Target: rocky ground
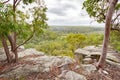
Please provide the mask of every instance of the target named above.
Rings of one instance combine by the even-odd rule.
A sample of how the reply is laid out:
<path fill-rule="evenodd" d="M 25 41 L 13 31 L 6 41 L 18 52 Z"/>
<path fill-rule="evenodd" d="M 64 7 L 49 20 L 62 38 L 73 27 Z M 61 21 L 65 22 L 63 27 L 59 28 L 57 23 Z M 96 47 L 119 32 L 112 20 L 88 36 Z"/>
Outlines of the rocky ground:
<path fill-rule="evenodd" d="M 75 52 L 75 59 L 72 59 L 68 57 L 54 56 L 48 56 L 43 53 L 44 52 L 39 52 L 34 49 L 29 49 L 23 50 L 18 53 L 19 57 L 19 62 L 17 63 L 12 64 L 8 64 L 5 59 L 6 59 L 5 53 L 4 53 L 3 49 L 0 49 L 0 80 L 119 80 L 120 78 L 120 54 L 115 51 L 111 49 L 109 49 L 106 61 L 107 64 L 106 64 L 104 69 L 103 72 L 98 71 L 94 65 L 95 61 L 96 63 L 99 56 L 100 56 L 101 48 L 101 47 L 90 46 L 82 49 L 77 49 Z"/>

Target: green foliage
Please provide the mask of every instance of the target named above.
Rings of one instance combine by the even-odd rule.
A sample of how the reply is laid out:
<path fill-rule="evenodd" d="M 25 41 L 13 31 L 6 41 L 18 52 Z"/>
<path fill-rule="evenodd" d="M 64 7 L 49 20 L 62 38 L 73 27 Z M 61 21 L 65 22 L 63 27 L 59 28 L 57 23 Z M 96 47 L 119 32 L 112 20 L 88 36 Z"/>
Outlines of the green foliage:
<path fill-rule="evenodd" d="M 29 46 L 33 47 L 32 46 L 32 45 L 37 44 L 39 43 L 37 42 L 48 41 L 52 41 L 57 39 L 60 35 L 55 32 L 48 30 L 43 30 L 43 33 L 39 35 L 35 35 L 29 42 L 29 43 L 28 47 L 31 48 Z"/>
<path fill-rule="evenodd" d="M 0 4 L 0 36 L 3 37 L 3 36 L 5 37 L 14 32 L 18 33 L 17 34 L 17 38 L 19 38 L 18 42 L 16 43 L 22 43 L 30 37 L 33 36 L 37 35 L 37 36 L 42 33 L 43 33 L 43 30 L 47 28 L 47 21 L 46 23 L 47 19 L 46 14 L 47 9 L 46 6 L 42 5 L 42 4 L 32 8 L 30 8 L 28 12 L 29 12 L 28 14 L 26 10 L 26 13 L 21 11 L 16 8 L 16 10 L 14 14 L 13 8 L 11 4 Z M 27 4 L 32 2 L 33 1 L 35 0 L 23 0 L 23 2 L 25 2 Z M 30 16 L 34 17 L 33 18 L 32 22 L 30 23 L 26 22 L 29 20 L 30 20 Z M 14 21 L 14 16 L 16 17 Z"/>
<path fill-rule="evenodd" d="M 13 24 L 13 21 L 12 16 L 15 14 L 10 10 L 12 10 L 11 7 L 11 5 L 6 5 L 6 6 L 1 4 L 0 9 L 0 36 L 4 36 L 8 35 L 11 31 L 15 31 L 16 26 L 15 25 L 17 24 Z"/>
<path fill-rule="evenodd" d="M 90 33 L 92 34 L 79 34 L 81 33 L 77 34 L 62 34 L 48 30 L 45 30 L 43 34 L 40 36 L 34 36 L 36 37 L 32 39 L 29 43 L 24 46 L 27 48 L 36 48 L 37 50 L 45 52 L 47 55 L 62 56 L 68 56 L 72 58 L 74 58 L 74 52 L 77 48 L 81 48 L 89 45 L 97 45 L 95 46 L 102 44 L 103 35 L 101 34 L 93 33 L 95 34 Z"/>
<path fill-rule="evenodd" d="M 109 5 L 108 1 L 110 0 L 86 0 L 85 2 L 84 0 L 83 7 L 84 8 L 85 8 L 90 17 L 96 18 L 95 19 L 95 21 L 100 22 L 98 23 L 105 22 L 106 15 L 108 8 L 108 3 Z M 120 3 L 118 3 L 115 8 L 116 13 L 120 8 Z"/>
<path fill-rule="evenodd" d="M 27 5 L 30 3 L 34 2 L 36 0 L 23 0 L 23 3 Z"/>
<path fill-rule="evenodd" d="M 23 23 L 22 22 L 22 27 L 20 27 L 21 29 L 19 33 L 23 34 L 19 36 L 19 38 L 23 38 L 23 40 L 25 36 L 26 38 L 29 37 L 30 33 L 32 36 L 33 32 L 35 37 L 35 34 L 37 36 L 41 34 L 42 32 L 43 34 L 44 28 L 45 30 L 48 26 L 46 20 L 47 22 L 47 18 L 45 13 L 46 13 L 47 8 L 42 6 L 40 7 L 35 7 L 30 9 L 30 13 L 31 13 L 33 18 L 32 23 L 33 24 Z M 28 14 L 25 15 L 25 16 L 27 20 L 27 16 Z"/>
<path fill-rule="evenodd" d="M 65 50 L 54 50 L 51 55 L 56 56 L 70 56 L 68 57 L 74 58 L 74 54 L 73 54 L 72 50 L 68 49 L 63 49 Z"/>
<path fill-rule="evenodd" d="M 44 33 L 39 37 L 43 40 L 53 40 L 57 39 L 58 36 L 59 38 L 59 35 L 55 32 L 49 30 L 45 30 Z"/>
<path fill-rule="evenodd" d="M 120 38 L 120 35 L 119 37 L 120 33 L 120 32 L 116 31 L 112 31 L 111 33 L 110 42 L 114 49 L 117 49 L 115 50 L 120 51 L 120 40 L 119 42 Z"/>
<path fill-rule="evenodd" d="M 120 3 L 118 3 L 115 8 L 117 10 L 119 10 L 120 8 Z"/>
<path fill-rule="evenodd" d="M 90 45 L 94 45 L 97 46 L 101 44 L 102 44 L 103 38 L 103 34 L 91 33 L 93 34 L 89 34 L 88 33 L 87 38 L 84 44 Z"/>
<path fill-rule="evenodd" d="M 107 4 L 106 6 L 107 1 L 105 0 L 86 0 L 85 2 L 84 0 L 83 7 L 84 8 L 85 8 L 89 15 L 91 17 L 95 18 L 96 21 L 100 23 L 105 21 L 105 15 L 108 8 Z"/>
<path fill-rule="evenodd" d="M 71 45 L 68 44 L 64 41 L 56 40 L 54 41 L 44 41 L 40 43 L 38 44 L 40 45 L 36 45 L 35 48 L 40 51 L 42 51 L 49 55 L 50 55 L 59 56 L 57 55 L 64 56 L 68 56 L 73 57 L 73 53 L 71 49 L 70 50 L 71 46 Z"/>
<path fill-rule="evenodd" d="M 82 45 L 84 42 L 86 38 L 87 37 L 83 34 L 68 34 L 66 38 L 67 42 L 70 44 L 75 47 L 75 49 L 80 47 L 84 47 Z"/>

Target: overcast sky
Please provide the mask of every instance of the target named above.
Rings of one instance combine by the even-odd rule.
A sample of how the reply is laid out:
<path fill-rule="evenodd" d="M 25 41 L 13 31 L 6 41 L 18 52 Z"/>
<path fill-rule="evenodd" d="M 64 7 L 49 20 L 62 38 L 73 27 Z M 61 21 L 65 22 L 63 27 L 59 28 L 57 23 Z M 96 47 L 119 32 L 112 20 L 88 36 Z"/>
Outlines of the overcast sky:
<path fill-rule="evenodd" d="M 69 25 L 73 26 L 71 25 L 77 26 L 81 25 L 90 26 L 88 25 L 95 26 L 100 26 L 102 25 L 103 27 L 103 24 L 99 24 L 89 17 L 86 11 L 82 9 L 82 4 L 84 0 L 45 0 L 45 4 L 46 4 L 48 9 L 47 14 L 48 20 L 49 18 L 48 23 L 49 25 L 53 25 L 62 26 L 60 25 L 71 26 Z"/>
<path fill-rule="evenodd" d="M 82 5 L 84 0 L 44 0 L 46 5 L 48 9 L 47 14 L 48 19 L 48 23 L 51 27 L 51 25 L 60 26 L 78 26 L 82 25 L 87 26 L 103 26 L 104 28 L 104 24 L 100 24 L 96 22 L 92 19 L 90 18 L 86 11 L 82 9 Z M 31 5 L 28 6 L 31 7 L 35 5 L 33 4 Z M 23 9 L 21 8 L 20 8 L 21 10 Z"/>

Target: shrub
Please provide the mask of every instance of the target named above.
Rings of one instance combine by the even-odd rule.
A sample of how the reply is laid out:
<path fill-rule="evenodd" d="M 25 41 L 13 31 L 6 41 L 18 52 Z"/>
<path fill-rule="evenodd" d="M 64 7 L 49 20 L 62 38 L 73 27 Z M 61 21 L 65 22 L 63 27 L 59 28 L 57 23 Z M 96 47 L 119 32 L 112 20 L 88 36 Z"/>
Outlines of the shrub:
<path fill-rule="evenodd" d="M 119 37 L 120 33 L 120 32 L 116 31 L 112 31 L 111 33 L 110 42 L 111 46 L 114 46 L 112 47 L 118 51 L 120 51 L 120 44 L 119 39 L 120 41 L 120 35 Z"/>
<path fill-rule="evenodd" d="M 101 44 L 102 44 L 103 40 L 103 34 L 99 34 L 95 33 L 93 34 L 88 34 L 85 42 L 86 45 L 93 45 L 97 46 Z"/>
<path fill-rule="evenodd" d="M 83 44 L 86 39 L 86 35 L 82 34 L 68 34 L 66 38 L 67 42 L 73 46 L 74 46 L 75 49 L 80 47 L 84 47 Z"/>

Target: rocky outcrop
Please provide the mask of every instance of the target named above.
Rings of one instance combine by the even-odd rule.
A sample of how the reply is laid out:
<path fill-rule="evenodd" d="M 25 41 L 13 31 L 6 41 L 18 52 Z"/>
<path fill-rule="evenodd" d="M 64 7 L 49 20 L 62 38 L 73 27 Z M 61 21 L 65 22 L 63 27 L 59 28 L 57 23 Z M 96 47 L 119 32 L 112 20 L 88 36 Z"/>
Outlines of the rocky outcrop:
<path fill-rule="evenodd" d="M 36 50 L 36 49 L 31 48 L 29 49 L 23 49 L 25 48 L 21 46 L 18 50 L 18 57 L 21 58 L 28 56 L 32 56 L 36 55 L 40 56 L 41 54 L 41 56 L 45 54 L 44 53 Z M 3 48 L 0 48 L 0 61 L 2 61 L 6 60 L 6 55 Z M 14 56 L 13 55 L 13 57 L 14 57 Z"/>
<path fill-rule="evenodd" d="M 51 71 L 51 74 L 56 73 L 55 76 L 56 74 L 55 78 L 57 75 L 60 79 L 61 80 L 62 76 L 60 78 L 59 75 L 61 75 L 65 72 L 63 71 L 67 71 L 67 73 L 65 75 L 65 80 L 86 80 L 85 77 L 73 71 L 70 70 L 72 70 L 77 66 L 73 64 L 75 64 L 75 60 L 65 56 L 66 57 L 56 56 L 48 56 L 41 52 L 37 51 L 34 49 L 27 49 L 25 50 L 24 50 L 18 53 L 19 57 L 19 64 L 16 65 L 7 70 L 1 70 L 0 74 L 0 78 L 6 78 L 7 80 L 15 78 L 15 79 L 19 79 L 22 76 L 27 76 L 32 73 L 50 73 Z"/>
<path fill-rule="evenodd" d="M 12 79 L 16 80 L 20 78 L 25 76 L 29 76 L 31 74 L 33 75 L 37 73 L 37 76 L 45 76 L 45 79 L 43 80 L 87 80 L 85 76 L 86 75 L 88 75 L 98 70 L 96 68 L 92 63 L 97 61 L 101 54 L 101 48 L 99 47 L 90 46 L 82 49 L 77 49 L 75 52 L 76 60 L 69 57 L 63 56 L 65 57 L 57 56 L 48 56 L 43 53 L 31 48 L 31 49 L 22 50 L 19 52 L 18 53 L 19 59 L 19 63 L 15 64 L 12 64 L 13 66 L 7 69 L 2 69 L 1 65 L 0 68 L 0 80 L 2 77 L 2 79 L 6 78 L 6 80 Z M 120 68 L 119 66 L 120 66 L 119 60 L 114 54 L 116 53 L 112 53 L 115 51 L 110 50 L 107 56 L 107 63 L 109 63 L 116 66 Z M 3 49 L 1 49 L 0 52 L 0 60 L 4 60 L 5 56 Z M 85 63 L 83 64 L 79 64 L 75 61 L 77 60 L 78 62 Z M 41 80 L 44 78 L 42 77 L 38 77 L 39 79 L 37 80 Z M 30 79 L 24 79 L 26 80 L 30 80 Z M 31 80 L 34 80 L 32 78 Z"/>
<path fill-rule="evenodd" d="M 42 52 L 37 51 L 36 49 L 31 48 L 29 49 L 23 50 L 19 52 L 18 53 L 18 57 L 21 58 L 26 56 L 35 55 L 41 56 L 45 54 Z"/>
<path fill-rule="evenodd" d="M 102 47 L 89 46 L 81 49 L 80 48 L 75 51 L 76 60 L 79 60 L 79 62 L 84 63 L 90 63 L 98 61 L 99 58 L 101 54 Z M 117 52 L 111 49 L 108 49 L 108 51 L 106 59 L 117 63 L 120 63 L 120 59 L 119 59 L 114 55 L 119 53 L 115 53 Z M 91 59 L 92 59 L 92 60 L 91 61 Z"/>

